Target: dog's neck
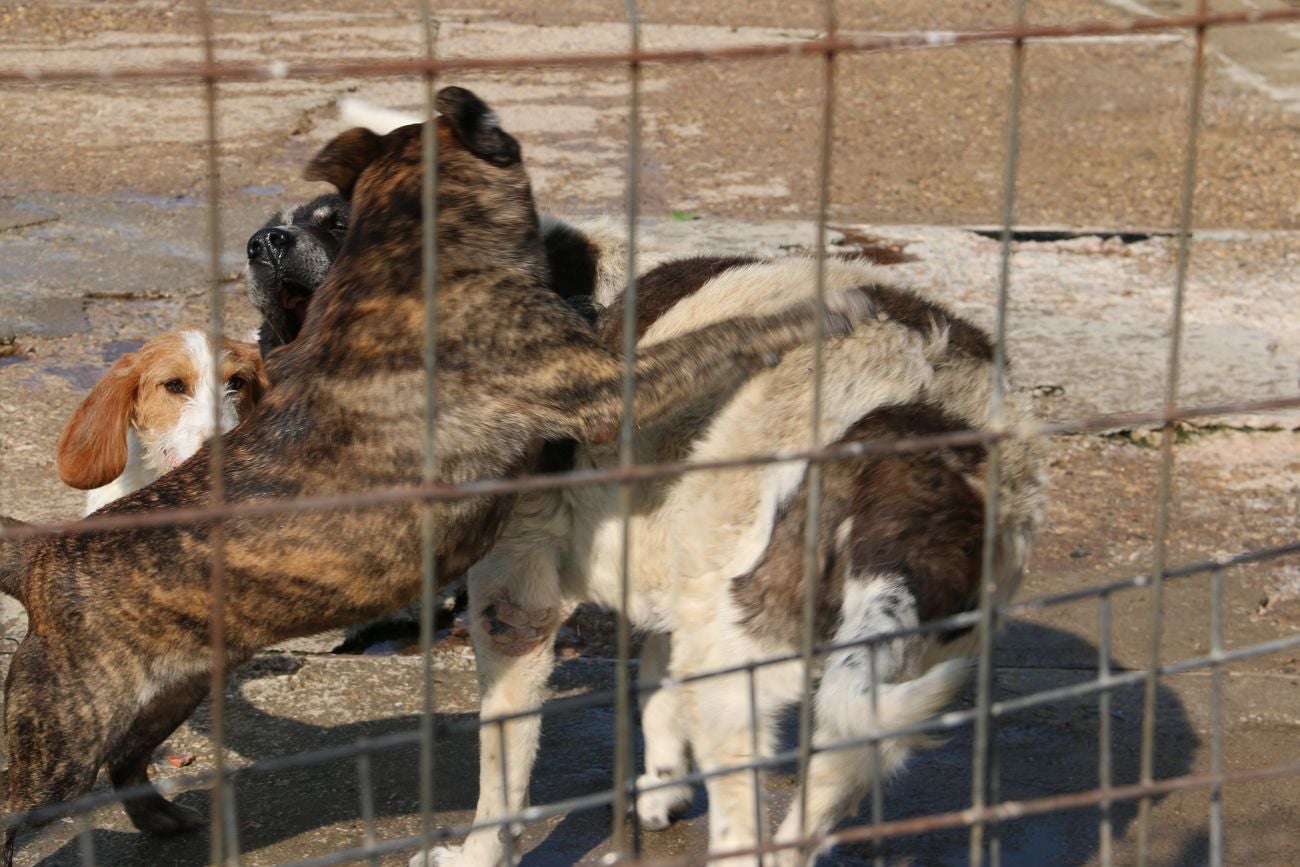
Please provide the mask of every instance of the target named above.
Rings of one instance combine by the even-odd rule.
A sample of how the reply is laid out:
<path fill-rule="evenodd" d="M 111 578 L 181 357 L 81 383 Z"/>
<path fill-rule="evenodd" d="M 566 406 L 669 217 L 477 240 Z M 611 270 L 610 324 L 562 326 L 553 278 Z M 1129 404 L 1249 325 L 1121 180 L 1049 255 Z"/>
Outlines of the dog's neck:
<path fill-rule="evenodd" d="M 156 480 L 163 473 L 150 467 L 146 459 L 146 449 L 135 428 L 131 425 L 127 432 L 128 456 L 126 465 L 121 474 L 110 483 L 87 492 L 83 516 L 91 514 L 106 505 Z"/>

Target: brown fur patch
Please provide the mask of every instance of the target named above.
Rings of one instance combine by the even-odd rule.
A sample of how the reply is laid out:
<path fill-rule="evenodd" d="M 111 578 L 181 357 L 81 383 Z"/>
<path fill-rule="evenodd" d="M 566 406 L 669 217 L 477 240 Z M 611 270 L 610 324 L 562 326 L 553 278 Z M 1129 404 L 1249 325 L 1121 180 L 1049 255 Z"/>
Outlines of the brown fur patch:
<path fill-rule="evenodd" d="M 875 301 L 879 310 L 893 320 L 912 330 L 929 334 L 936 326 L 948 328 L 950 345 L 960 354 L 982 361 L 991 361 L 993 357 L 993 344 L 987 335 L 979 328 L 941 305 L 931 301 L 910 290 L 890 286 L 876 285 L 866 289 Z"/>
<path fill-rule="evenodd" d="M 726 271 L 760 261 L 751 257 L 720 257 L 698 256 L 674 260 L 656 267 L 637 279 L 636 335 L 639 340 L 656 321 L 680 301 L 694 294 L 708 282 Z M 623 340 L 624 297 L 620 295 L 600 316 L 598 331 L 600 342 L 614 351 L 622 352 Z"/>
<path fill-rule="evenodd" d="M 922 622 L 968 610 L 977 596 L 983 521 L 983 496 L 969 481 L 983 470 L 983 447 L 914 453 L 870 455 L 859 460 L 828 463 L 823 469 L 821 510 L 819 514 L 817 634 L 824 640 L 833 631 L 842 601 L 844 581 L 851 576 L 899 575 L 916 600 Z M 804 542 L 807 517 L 806 484 L 780 512 L 768 548 L 754 569 L 733 579 L 731 593 L 742 614 L 741 622 L 753 633 L 791 644 L 798 643 L 804 603 Z M 967 425 L 929 406 L 912 404 L 875 411 L 852 426 L 839 442 L 885 440 L 965 429 Z M 837 530 L 848 520 L 853 530 L 844 545 L 836 538 Z"/>

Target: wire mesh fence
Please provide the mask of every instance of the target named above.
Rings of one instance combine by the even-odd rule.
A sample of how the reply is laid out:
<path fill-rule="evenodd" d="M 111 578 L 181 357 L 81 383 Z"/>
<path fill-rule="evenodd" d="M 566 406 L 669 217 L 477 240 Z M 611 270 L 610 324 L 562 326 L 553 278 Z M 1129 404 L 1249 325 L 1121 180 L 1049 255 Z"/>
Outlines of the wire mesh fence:
<path fill-rule="evenodd" d="M 210 505 L 176 510 L 100 514 L 84 521 L 0 527 L 3 537 L 15 540 L 188 524 L 208 527 L 210 546 L 211 733 L 216 746 L 213 771 L 158 781 L 163 795 L 198 785 L 212 789 L 211 862 L 225 865 L 241 858 L 234 781 L 343 760 L 354 762 L 365 832 L 360 845 L 297 862 L 314 865 L 369 861 L 402 851 L 423 850 L 485 828 L 499 831 L 508 864 L 520 857 L 510 829 L 579 810 L 610 808 L 613 863 L 686 864 L 793 850 L 816 853 L 847 842 L 871 842 L 953 828 L 969 829 L 969 864 L 1000 863 L 998 828 L 1004 822 L 1097 805 L 1098 858 L 1105 865 L 1115 861 L 1112 807 L 1137 801 L 1138 864 L 1151 860 L 1151 799 L 1176 791 L 1207 790 L 1212 794 L 1206 820 L 1211 864 L 1224 863 L 1222 789 L 1239 783 L 1300 775 L 1300 762 L 1225 772 L 1223 760 L 1222 669 L 1231 662 L 1300 648 L 1300 635 L 1228 648 L 1223 644 L 1223 581 L 1237 568 L 1300 553 L 1300 541 L 1179 566 L 1169 565 L 1170 502 L 1178 424 L 1199 419 L 1300 408 L 1300 393 L 1212 406 L 1178 405 L 1185 292 L 1193 237 L 1198 143 L 1205 79 L 1205 38 L 1214 27 L 1300 20 L 1300 8 L 1213 12 L 1205 1 L 1190 15 L 1044 26 L 1027 24 L 1024 1 L 1015 3 L 1015 24 L 1002 29 L 925 31 L 866 36 L 839 33 L 833 2 L 825 3 L 821 36 L 803 41 L 669 50 L 642 47 L 636 1 L 626 0 L 628 49 L 617 52 L 501 57 L 439 58 L 434 13 L 426 0 L 418 4 L 425 38 L 422 60 L 353 58 L 305 63 L 231 63 L 218 56 L 207 2 L 196 2 L 204 58 L 198 63 L 139 68 L 25 70 L 0 66 L 0 81 L 11 88 L 34 82 L 139 82 L 186 80 L 202 83 L 206 113 L 206 148 L 209 328 L 218 364 L 223 326 L 221 249 L 220 88 L 230 81 L 418 76 L 425 82 L 425 120 L 434 120 L 436 87 L 455 72 L 546 67 L 627 68 L 626 283 L 624 293 L 622 406 L 617 467 L 456 483 L 440 481 L 438 458 L 437 138 L 423 136 L 423 295 L 424 435 L 422 484 L 250 502 L 229 502 L 223 484 L 226 455 L 218 438 L 210 452 Z M 811 389 L 811 438 L 803 449 L 717 460 L 638 464 L 634 423 L 642 70 L 648 64 L 720 63 L 800 55 L 823 60 L 818 147 L 814 301 L 825 308 L 828 223 L 836 113 L 837 61 L 844 55 L 980 44 L 1006 45 L 1009 59 L 1005 148 L 1001 158 L 1001 236 L 988 427 L 883 440 L 827 443 L 820 434 L 825 333 L 818 318 Z M 798 652 L 695 674 L 637 684 L 631 672 L 631 622 L 619 619 L 615 689 L 549 702 L 545 707 L 458 723 L 438 722 L 432 648 L 437 584 L 435 504 L 476 497 L 616 485 L 620 489 L 622 611 L 630 610 L 633 540 L 634 485 L 696 473 L 777 464 L 807 465 L 808 502 L 819 503 L 824 464 L 886 454 L 913 454 L 974 445 L 988 448 L 979 603 L 970 611 L 842 643 L 818 640 L 820 509 L 808 508 L 804 531 L 802 623 Z M 1195 49 L 1188 75 L 1188 108 L 1163 401 L 1148 411 L 1052 421 L 1013 420 L 1004 413 L 1007 334 L 1016 328 L 1009 311 L 1026 46 L 1036 41 L 1118 37 L 1156 32 L 1193 32 Z M 400 505 L 422 506 L 420 595 L 423 669 L 420 724 L 415 730 L 228 767 L 225 763 L 226 616 L 225 520 Z M 1161 429 L 1151 566 L 1140 575 L 1021 601 L 1001 600 L 995 536 L 1002 492 L 1000 450 L 1007 444 L 1136 426 Z M 755 828 L 765 826 L 758 797 L 760 772 L 794 762 L 805 779 L 815 756 L 864 748 L 871 752 L 870 822 L 826 833 L 805 833 L 806 788 L 795 798 L 801 833 L 778 840 L 767 834 L 751 847 L 668 858 L 644 858 L 635 824 L 624 819 L 638 797 L 662 788 L 740 773 L 753 776 Z M 614 778 L 608 791 L 505 812 L 469 825 L 442 827 L 436 823 L 434 773 L 441 739 L 470 731 L 505 757 L 510 722 L 601 707 L 616 711 Z M 975 706 L 900 727 L 882 727 L 865 737 L 815 743 L 813 722 L 817 665 L 838 651 L 864 648 L 876 683 L 877 651 L 896 639 L 974 628 L 977 633 Z M 633 709 L 652 692 L 735 675 L 747 676 L 752 762 L 699 770 L 646 786 L 635 774 Z M 998 796 L 997 722 L 1026 708 L 1087 700 L 1100 707 L 1096 789 L 1015 801 Z M 1097 600 L 1097 677 L 1014 698 L 998 698 L 992 653 L 998 624 L 1014 614 Z M 885 821 L 880 750 L 892 739 L 960 730 L 974 729 L 969 809 Z M 1157 780 L 1158 686 L 1162 677 L 1201 669 L 1211 673 L 1211 771 Z M 376 830 L 373 755 L 418 744 L 420 832 L 414 837 L 382 839 Z M 793 749 L 759 756 L 755 679 L 762 671 L 796 662 L 800 674 L 798 742 Z M 1163 589 L 1168 583 L 1207 580 L 1210 594 L 1209 653 L 1171 661 L 1162 659 Z M 1110 752 L 1110 704 L 1114 690 L 1141 685 L 1143 692 L 1139 781 L 1116 786 Z M 1141 588 L 1149 591 L 1147 663 L 1142 670 L 1111 670 L 1112 607 L 1118 593 Z M 75 816 L 82 863 L 96 863 L 89 813 L 98 806 L 149 794 L 149 786 L 133 786 L 5 815 L 6 829 Z M 501 761 L 502 792 L 510 789 L 509 768 Z"/>

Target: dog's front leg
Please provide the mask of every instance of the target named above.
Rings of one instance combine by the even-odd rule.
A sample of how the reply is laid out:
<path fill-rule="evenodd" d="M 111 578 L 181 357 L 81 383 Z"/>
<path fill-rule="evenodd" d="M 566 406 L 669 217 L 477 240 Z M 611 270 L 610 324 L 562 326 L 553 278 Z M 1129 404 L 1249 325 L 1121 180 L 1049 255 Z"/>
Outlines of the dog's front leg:
<path fill-rule="evenodd" d="M 537 750 L 541 724 L 539 713 L 495 724 L 487 721 L 540 708 L 554 660 L 554 639 L 560 623 L 560 598 L 558 580 L 548 550 L 534 551 L 535 555 L 509 565 L 519 569 L 516 580 L 505 582 L 484 576 L 507 559 L 497 549 L 469 575 L 469 608 L 481 697 L 480 718 L 486 722 L 480 729 L 480 789 L 474 824 L 481 827 L 470 834 L 462 847 L 439 847 L 429 852 L 428 867 L 494 867 L 507 862 L 508 844 L 522 831 L 511 823 L 491 824 L 526 807 L 528 784 Z M 423 852 L 412 857 L 410 867 L 426 867 Z"/>

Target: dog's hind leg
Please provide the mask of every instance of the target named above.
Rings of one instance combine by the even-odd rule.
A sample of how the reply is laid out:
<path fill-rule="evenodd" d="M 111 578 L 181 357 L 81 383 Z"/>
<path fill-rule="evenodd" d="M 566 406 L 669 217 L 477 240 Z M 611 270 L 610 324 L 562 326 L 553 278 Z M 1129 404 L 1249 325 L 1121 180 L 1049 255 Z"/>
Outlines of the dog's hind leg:
<path fill-rule="evenodd" d="M 108 730 L 128 712 L 112 689 L 118 684 L 107 671 L 97 678 L 73 669 L 74 662 L 67 657 L 50 655 L 37 635 L 29 633 L 13 656 L 6 686 L 5 721 L 9 758 L 4 808 L 5 814 L 24 813 L 70 801 L 88 792 L 93 786 L 104 755 Z M 11 865 L 19 826 L 7 828 L 3 857 L 5 865 Z M 30 826 L 45 824 L 55 816 L 39 816 L 22 824 Z"/>
<path fill-rule="evenodd" d="M 113 786 L 119 790 L 148 785 L 148 791 L 123 800 L 123 806 L 135 827 L 144 832 L 159 836 L 170 836 L 198 829 L 206 823 L 200 812 L 167 800 L 149 783 L 148 765 L 154 751 L 194 710 L 208 692 L 209 682 L 206 676 L 189 678 L 180 684 L 168 687 L 145 706 L 125 733 L 109 750 L 107 762 Z"/>
<path fill-rule="evenodd" d="M 820 748 L 846 741 L 861 741 L 878 733 L 918 723 L 931 717 L 955 696 L 964 681 L 967 666 L 964 659 L 946 661 L 913 678 L 922 639 L 916 635 L 842 649 L 829 656 L 816 694 L 814 744 Z M 853 814 L 870 787 L 872 752 L 870 745 L 849 747 L 813 754 L 803 786 L 806 790 L 806 813 L 801 822 L 799 796 L 793 801 L 775 839 L 784 843 L 827 835 L 838 821 Z M 847 580 L 840 626 L 833 640 L 837 645 L 917 626 L 914 598 L 898 579 Z M 925 738 L 902 736 L 879 741 L 879 776 L 885 780 L 900 769 L 916 744 Z M 783 867 L 814 863 L 816 856 L 792 847 L 779 852 L 769 863 Z"/>
<path fill-rule="evenodd" d="M 686 734 L 681 718 L 680 700 L 677 688 L 656 686 L 667 675 L 672 637 L 664 633 L 652 632 L 646 636 L 639 662 L 638 681 L 647 691 L 642 693 L 642 727 L 645 746 L 645 771 L 639 779 L 636 809 L 638 819 L 642 827 L 648 830 L 662 830 L 690 806 L 693 796 L 691 784 L 670 782 L 685 776 L 688 771 Z"/>

